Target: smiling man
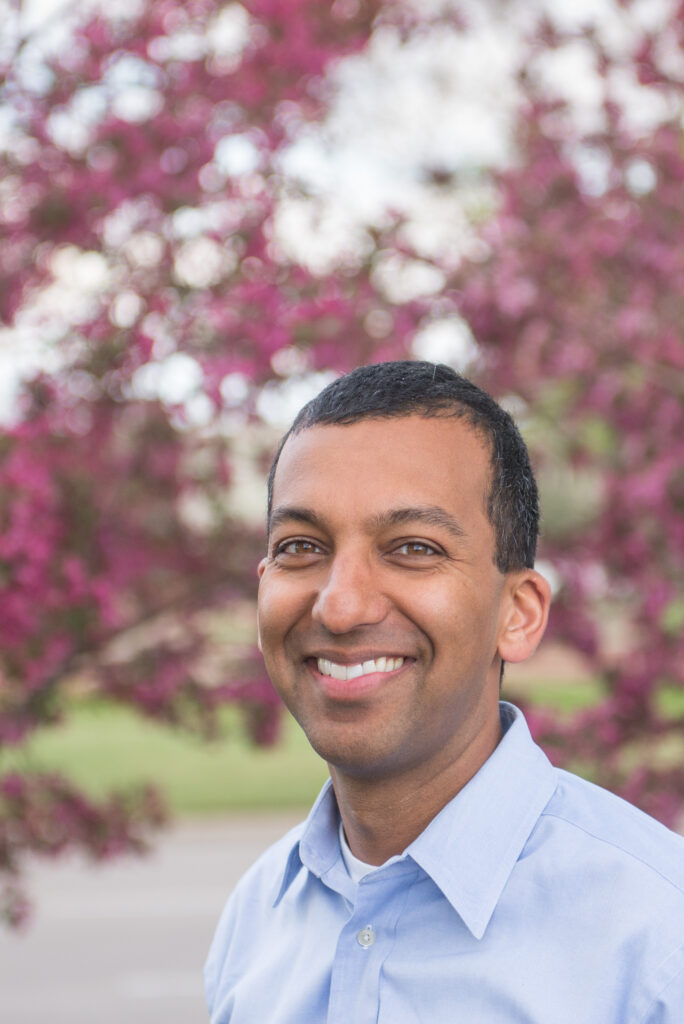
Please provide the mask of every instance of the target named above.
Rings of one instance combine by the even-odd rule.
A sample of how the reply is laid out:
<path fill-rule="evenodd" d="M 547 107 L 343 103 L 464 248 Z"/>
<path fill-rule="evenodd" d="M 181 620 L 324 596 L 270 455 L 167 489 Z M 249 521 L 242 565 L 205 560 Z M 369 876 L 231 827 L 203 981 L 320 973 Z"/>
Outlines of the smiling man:
<path fill-rule="evenodd" d="M 268 850 L 237 887 L 219 923 L 204 973 L 212 1024 L 604 1024 L 684 1023 L 684 840 L 612 795 L 553 767 L 532 740 L 520 711 L 498 699 L 503 665 L 530 657 L 544 633 L 550 599 L 548 583 L 534 569 L 538 516 L 537 492 L 526 449 L 512 419 L 485 393 L 446 367 L 402 361 L 361 368 L 333 383 L 303 409 L 281 444 L 269 480 L 268 553 L 259 566 L 259 635 L 266 666 L 275 687 L 330 770 L 330 778 L 305 823 Z"/>

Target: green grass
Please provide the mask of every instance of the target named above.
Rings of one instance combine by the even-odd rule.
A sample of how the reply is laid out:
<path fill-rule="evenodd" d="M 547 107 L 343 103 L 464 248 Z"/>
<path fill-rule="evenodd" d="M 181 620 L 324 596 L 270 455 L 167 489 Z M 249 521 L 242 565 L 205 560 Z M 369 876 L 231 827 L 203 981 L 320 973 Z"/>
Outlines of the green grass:
<path fill-rule="evenodd" d="M 328 774 L 325 764 L 314 754 L 296 723 L 287 715 L 281 740 L 274 748 L 254 748 L 245 737 L 234 709 L 226 709 L 222 719 L 225 735 L 218 741 L 206 742 L 178 730 L 156 724 L 123 707 L 100 699 L 73 699 L 64 725 L 39 730 L 20 750 L 0 752 L 0 772 L 11 766 L 60 771 L 96 798 L 115 788 L 126 788 L 150 781 L 161 789 L 173 811 L 178 814 L 215 814 L 235 811 L 308 808 Z M 600 697 L 600 685 L 592 680 L 563 681 L 552 683 L 528 683 L 518 688 L 504 686 L 504 698 L 515 702 L 517 696 L 565 715 L 592 706 Z M 672 689 L 660 693 L 661 711 L 675 718 L 684 714 L 684 691 Z"/>
<path fill-rule="evenodd" d="M 328 774 L 326 766 L 311 750 L 302 731 L 289 715 L 285 718 L 282 738 L 274 748 L 255 748 L 246 738 L 235 709 L 225 709 L 222 718 L 223 738 L 209 743 L 182 731 L 157 724 L 120 705 L 97 698 L 72 699 L 65 722 L 60 726 L 38 730 L 23 749 L 0 756 L 0 770 L 11 766 L 60 771 L 94 797 L 101 797 L 114 788 L 129 788 L 149 781 L 160 788 L 173 811 L 178 814 L 214 814 L 234 811 L 308 808 Z M 562 711 L 572 711 L 591 703 L 597 696 L 596 686 L 582 682 L 526 688 L 527 698 Z M 504 697 L 516 700 L 514 691 Z"/>
<path fill-rule="evenodd" d="M 508 690 L 504 682 L 503 698 L 515 704 L 517 699 L 523 699 L 541 707 L 564 714 L 571 714 L 593 706 L 601 699 L 603 692 L 599 681 L 590 678 L 549 683 L 543 682 L 528 683 L 518 689 L 513 683 Z M 684 716 L 684 690 L 680 687 L 662 687 L 655 696 L 655 703 L 658 710 L 665 718 L 677 719 Z"/>
<path fill-rule="evenodd" d="M 540 707 L 564 714 L 571 714 L 592 706 L 600 699 L 601 689 L 598 681 L 589 678 L 549 683 L 528 683 L 523 687 L 518 687 L 512 682 L 509 688 L 504 680 L 502 698 L 516 704 L 518 700 L 523 699 Z"/>
<path fill-rule="evenodd" d="M 239 727 L 237 716 L 228 711 L 223 720 L 226 736 L 211 743 L 145 719 L 128 709 L 99 700 L 74 700 L 64 725 L 39 730 L 22 751 L 6 752 L 0 760 L 0 770 L 12 766 L 59 771 L 85 789 L 91 795 L 98 798 L 113 788 L 127 788 L 148 781 L 161 788 L 170 807 L 179 814 L 208 814 L 243 810 L 308 808 L 328 774 L 325 764 L 314 754 L 296 723 L 288 716 L 284 724 L 282 741 L 272 748 L 253 748 Z"/>
<path fill-rule="evenodd" d="M 678 718 L 684 717 L 684 690 L 680 687 L 665 687 L 659 693 L 657 699 L 657 705 L 658 709 L 665 717 Z"/>

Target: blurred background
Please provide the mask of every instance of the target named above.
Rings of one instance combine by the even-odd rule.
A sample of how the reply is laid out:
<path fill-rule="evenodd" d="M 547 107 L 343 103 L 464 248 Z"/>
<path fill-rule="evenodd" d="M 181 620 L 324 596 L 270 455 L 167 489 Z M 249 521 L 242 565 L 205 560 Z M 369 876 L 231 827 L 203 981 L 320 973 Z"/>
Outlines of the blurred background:
<path fill-rule="evenodd" d="M 540 566 L 555 590 L 551 629 L 534 660 L 506 669 L 505 696 L 523 706 L 535 735 L 553 761 L 606 785 L 676 829 L 684 826 L 684 793 L 684 245 L 684 4 L 673 0 L 379 0 L 109 1 L 0 2 L 0 767 L 0 981 L 8 1020 L 184 1022 L 204 1021 L 200 969 L 218 913 L 236 878 L 264 846 L 303 816 L 327 773 L 273 694 L 254 644 L 255 569 L 264 545 L 265 476 L 278 439 L 301 404 L 336 375 L 362 363 L 422 357 L 448 363 L 486 387 L 515 415 L 533 454 L 544 506 Z"/>

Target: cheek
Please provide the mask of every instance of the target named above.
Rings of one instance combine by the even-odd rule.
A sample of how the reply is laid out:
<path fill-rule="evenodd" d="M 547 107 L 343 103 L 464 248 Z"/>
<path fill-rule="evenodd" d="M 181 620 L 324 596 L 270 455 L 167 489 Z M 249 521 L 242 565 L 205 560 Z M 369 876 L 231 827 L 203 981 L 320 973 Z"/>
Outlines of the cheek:
<path fill-rule="evenodd" d="M 435 592 L 425 595 L 421 603 L 414 606 L 413 619 L 430 638 L 436 653 L 444 653 L 448 656 L 463 656 L 472 651 L 480 650 L 485 654 L 496 644 L 498 618 L 492 596 L 488 601 L 485 595 L 474 588 L 464 588 L 460 592 L 453 589 L 446 592 Z"/>
<path fill-rule="evenodd" d="M 302 615 L 306 602 L 300 587 L 294 585 L 292 579 L 286 583 L 265 573 L 261 580 L 258 592 L 257 619 L 260 639 L 263 652 L 282 642 L 287 633 Z"/>
<path fill-rule="evenodd" d="M 274 635 L 278 628 L 278 610 L 272 599 L 270 588 L 262 583 L 259 588 L 257 610 L 257 620 L 260 648 L 264 654 L 268 652 Z"/>

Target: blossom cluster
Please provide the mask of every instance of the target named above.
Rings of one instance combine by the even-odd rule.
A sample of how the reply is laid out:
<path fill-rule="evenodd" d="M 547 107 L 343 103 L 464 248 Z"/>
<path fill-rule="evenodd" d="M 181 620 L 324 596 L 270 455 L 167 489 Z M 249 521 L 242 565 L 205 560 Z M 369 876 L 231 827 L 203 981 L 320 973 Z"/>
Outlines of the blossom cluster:
<path fill-rule="evenodd" d="M 373 280 L 373 260 L 358 261 L 347 275 L 317 276 L 290 258 L 275 234 L 275 212 L 282 185 L 279 156 L 294 134 L 323 114 L 327 98 L 323 73 L 333 62 L 364 45 L 378 16 L 393 17 L 394 5 L 375 0 L 321 5 L 310 0 L 253 0 L 248 5 L 162 0 L 124 16 L 104 13 L 74 26 L 69 47 L 31 57 L 29 40 L 2 72 L 2 100 L 12 113 L 9 141 L 0 151 L 0 321 L 55 338 L 56 368 L 36 375 L 25 387 L 16 422 L 5 427 L 0 444 L 0 649 L 0 749 L 25 744 L 34 728 L 61 718 L 68 685 L 99 691 L 157 718 L 212 734 L 219 703 L 232 700 L 243 709 L 248 729 L 258 742 L 274 741 L 280 708 L 249 650 L 216 666 L 214 634 L 203 625 L 210 611 L 230 618 L 231 608 L 254 594 L 264 528 L 231 517 L 232 435 L 221 427 L 226 414 L 249 423 L 261 385 L 281 379 L 288 352 L 301 350 L 304 366 L 348 368 L 380 351 L 372 317 L 385 316 L 388 354 L 405 353 L 423 310 L 417 305 L 396 309 Z M 68 845 L 94 850 L 101 831 L 136 842 L 136 818 L 69 793 L 68 808 L 54 786 L 11 773 L 0 793 L 0 821 L 12 837 L 1 870 L 17 865 L 24 851 L 54 852 Z M 196 393 L 204 402 L 202 424 L 194 423 L 186 405 L 145 391 L 144 375 L 180 353 L 199 369 Z M 98 280 L 69 306 L 69 276 L 80 261 L 97 255 Z M 238 402 L 226 398 L 225 379 L 240 380 L 244 391 Z M 157 810 L 142 802 L 139 815 Z"/>
<path fill-rule="evenodd" d="M 498 214 L 484 229 L 488 258 L 462 267 L 451 281 L 454 299 L 487 353 L 487 379 L 494 392 L 522 397 L 530 413 L 530 437 L 544 478 L 560 461 L 570 481 L 584 481 L 586 494 L 566 492 L 565 499 L 576 511 L 565 522 L 544 524 L 542 554 L 553 563 L 561 582 L 551 618 L 551 632 L 583 653 L 603 692 L 598 705 L 565 719 L 534 715 L 537 735 L 558 762 L 581 770 L 671 824 L 680 822 L 684 800 L 684 773 L 672 766 L 681 760 L 684 730 L 684 391 L 682 192 L 684 173 L 680 118 L 684 97 L 684 79 L 672 76 L 672 52 L 657 42 L 678 40 L 680 63 L 684 24 L 684 7 L 675 5 L 658 38 L 637 34 L 633 47 L 610 52 L 595 33 L 546 33 L 525 57 L 516 162 L 497 178 L 501 204 Z M 568 103 L 550 95 L 534 72 L 539 56 L 580 40 L 592 56 L 602 92 L 599 123 L 587 132 L 571 116 Z M 648 128 L 634 123 L 620 87 L 626 73 L 655 92 L 663 112 Z"/>

